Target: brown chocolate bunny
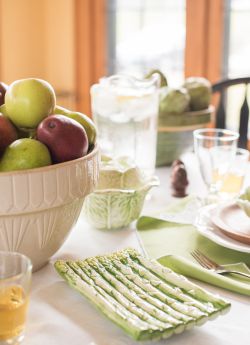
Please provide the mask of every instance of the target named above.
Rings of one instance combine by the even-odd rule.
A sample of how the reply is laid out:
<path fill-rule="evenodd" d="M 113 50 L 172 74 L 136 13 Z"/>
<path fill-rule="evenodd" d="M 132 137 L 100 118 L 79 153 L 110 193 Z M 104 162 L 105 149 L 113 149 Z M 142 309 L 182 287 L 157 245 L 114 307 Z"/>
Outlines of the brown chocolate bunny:
<path fill-rule="evenodd" d="M 179 198 L 187 196 L 186 189 L 189 183 L 187 178 L 187 174 L 184 163 L 180 160 L 176 160 L 172 163 L 171 182 L 172 196 L 179 197 Z"/>

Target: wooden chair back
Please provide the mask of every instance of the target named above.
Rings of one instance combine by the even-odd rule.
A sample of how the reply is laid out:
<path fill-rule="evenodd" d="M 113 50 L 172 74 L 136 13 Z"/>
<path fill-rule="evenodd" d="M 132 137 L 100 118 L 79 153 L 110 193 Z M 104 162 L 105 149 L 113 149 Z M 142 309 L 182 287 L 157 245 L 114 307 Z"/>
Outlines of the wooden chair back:
<path fill-rule="evenodd" d="M 226 92 L 229 87 L 236 85 L 241 85 L 239 84 L 245 85 L 245 95 L 244 100 L 240 109 L 239 132 L 240 136 L 238 144 L 239 148 L 247 148 L 248 140 L 248 132 L 249 112 L 249 108 L 247 98 L 247 94 L 248 84 L 250 84 L 250 77 L 241 77 L 243 78 L 229 79 L 220 81 L 212 85 L 212 93 L 219 93 L 220 97 L 218 105 L 216 112 L 216 128 L 222 128 L 222 129 L 226 128 L 226 111 L 225 106 L 226 96 Z"/>

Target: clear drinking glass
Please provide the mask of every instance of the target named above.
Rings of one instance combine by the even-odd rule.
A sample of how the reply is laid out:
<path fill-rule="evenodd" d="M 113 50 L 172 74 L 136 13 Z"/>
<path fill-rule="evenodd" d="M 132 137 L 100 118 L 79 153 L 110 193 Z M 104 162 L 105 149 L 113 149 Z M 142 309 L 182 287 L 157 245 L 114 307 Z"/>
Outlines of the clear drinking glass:
<path fill-rule="evenodd" d="M 237 141 L 239 137 L 239 133 L 224 129 L 199 129 L 194 131 L 194 147 L 203 180 L 207 186 L 209 196 L 217 196 L 223 184 L 223 182 L 228 173 L 236 154 L 237 146 Z"/>
<path fill-rule="evenodd" d="M 29 298 L 32 269 L 31 261 L 25 256 L 21 254 L 13 252 L 0 252 L 0 345 L 10 345 L 18 344 L 23 340 L 26 317 Z"/>
<path fill-rule="evenodd" d="M 159 76 L 153 73 L 152 78 L 141 80 L 125 75 L 115 75 L 100 79 L 99 83 L 91 86 L 91 100 L 93 116 L 95 122 L 97 126 L 98 132 L 99 143 L 102 154 L 115 158 L 125 156 L 130 158 L 138 167 L 142 169 L 147 176 L 152 176 L 155 170 L 157 131 L 157 123 L 159 103 L 159 96 L 158 92 L 159 82 Z"/>
<path fill-rule="evenodd" d="M 236 151 L 236 153 L 235 158 L 234 158 L 227 174 L 223 180 L 222 185 L 219 192 L 226 198 L 230 197 L 234 197 L 240 194 L 242 190 L 243 185 L 249 159 L 249 151 L 245 149 L 239 148 Z"/>

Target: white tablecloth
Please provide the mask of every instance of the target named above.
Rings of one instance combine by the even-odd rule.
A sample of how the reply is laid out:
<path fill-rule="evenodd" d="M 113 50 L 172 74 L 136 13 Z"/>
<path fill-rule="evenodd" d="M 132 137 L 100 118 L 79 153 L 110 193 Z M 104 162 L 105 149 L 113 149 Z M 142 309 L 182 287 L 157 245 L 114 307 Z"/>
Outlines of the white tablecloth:
<path fill-rule="evenodd" d="M 109 252 L 127 247 L 141 248 L 134 228 L 110 232 L 101 231 L 89 227 L 82 215 L 64 245 L 45 267 L 33 274 L 33 281 L 26 335 L 24 345 L 129 345 L 136 344 L 121 329 L 115 325 L 94 308 L 89 302 L 65 283 L 54 270 L 53 263 L 58 258 L 83 258 Z M 232 303 L 231 311 L 226 315 L 204 325 L 161 342 L 147 343 L 148 344 L 190 345 L 235 345 L 239 344 L 250 345 L 250 298 L 222 290 L 199 282 L 199 284 L 213 292 L 221 295 Z M 146 202 L 145 209 L 149 210 L 161 208 L 172 200 L 169 187 L 169 177 L 170 169 L 163 168 L 156 171 L 161 181 L 161 186 L 153 191 L 151 199 Z M 184 160 L 188 168 L 188 174 L 190 182 L 189 192 L 204 192 L 204 187 L 191 156 L 186 156 Z"/>

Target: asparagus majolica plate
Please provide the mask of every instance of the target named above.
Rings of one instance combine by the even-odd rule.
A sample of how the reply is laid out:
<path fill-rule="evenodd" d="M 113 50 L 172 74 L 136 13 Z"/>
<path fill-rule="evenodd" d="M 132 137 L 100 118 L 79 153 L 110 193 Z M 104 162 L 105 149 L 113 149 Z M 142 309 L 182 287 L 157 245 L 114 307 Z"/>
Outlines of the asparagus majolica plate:
<path fill-rule="evenodd" d="M 189 281 L 184 277 L 161 265 L 157 262 L 146 258 L 133 249 L 125 249 L 125 250 L 107 255 L 94 257 L 77 261 L 67 261 L 59 260 L 55 262 L 55 267 L 58 272 L 67 282 L 71 286 L 82 294 L 110 319 L 118 325 L 135 340 L 155 340 L 163 338 L 167 338 L 176 333 L 180 333 L 191 328 L 196 325 L 200 325 L 209 320 L 229 310 L 230 304 L 216 295 L 210 293 Z"/>

